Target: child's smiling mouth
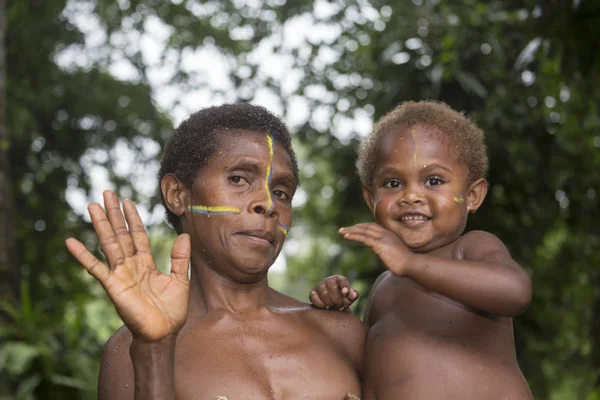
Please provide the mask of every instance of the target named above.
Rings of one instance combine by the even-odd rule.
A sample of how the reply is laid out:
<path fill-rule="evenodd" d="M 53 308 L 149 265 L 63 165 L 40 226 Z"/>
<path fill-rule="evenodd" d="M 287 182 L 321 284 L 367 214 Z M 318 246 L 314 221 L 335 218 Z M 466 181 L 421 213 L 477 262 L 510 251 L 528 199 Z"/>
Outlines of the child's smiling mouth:
<path fill-rule="evenodd" d="M 409 227 L 418 227 L 428 222 L 432 218 L 424 214 L 415 212 L 407 212 L 400 217 L 399 221 L 403 224 Z"/>

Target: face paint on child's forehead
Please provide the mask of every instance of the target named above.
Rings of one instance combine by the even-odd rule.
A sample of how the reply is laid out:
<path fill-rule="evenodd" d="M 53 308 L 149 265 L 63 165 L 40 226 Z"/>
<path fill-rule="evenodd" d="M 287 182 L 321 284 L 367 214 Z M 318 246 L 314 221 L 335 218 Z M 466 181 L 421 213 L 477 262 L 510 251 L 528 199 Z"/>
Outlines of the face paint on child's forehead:
<path fill-rule="evenodd" d="M 463 195 L 459 193 L 455 193 L 457 194 L 453 195 L 453 199 L 457 204 L 464 203 L 465 200 L 464 195 Z"/>
<path fill-rule="evenodd" d="M 278 227 L 278 229 L 285 235 L 283 236 L 287 236 L 289 229 L 289 227 L 283 223 L 279 221 L 277 221 Z"/>
<path fill-rule="evenodd" d="M 270 189 L 270 185 L 273 173 L 273 169 L 272 164 L 274 152 L 273 139 L 269 131 L 266 132 L 268 150 L 269 148 L 269 160 L 267 168 L 265 183 L 265 189 L 267 194 L 268 202 L 268 209 L 271 210 L 273 209 L 273 202 Z"/>
<path fill-rule="evenodd" d="M 241 214 L 241 209 L 233 207 L 227 206 L 213 206 L 195 205 L 193 206 L 189 206 L 188 210 L 193 213 L 199 213 L 204 214 L 210 216 L 214 216 L 236 214 Z"/>
<path fill-rule="evenodd" d="M 411 128 L 411 134 L 414 146 L 413 161 L 413 162 L 416 167 L 417 159 L 417 154 L 418 146 L 417 139 L 414 128 Z"/>

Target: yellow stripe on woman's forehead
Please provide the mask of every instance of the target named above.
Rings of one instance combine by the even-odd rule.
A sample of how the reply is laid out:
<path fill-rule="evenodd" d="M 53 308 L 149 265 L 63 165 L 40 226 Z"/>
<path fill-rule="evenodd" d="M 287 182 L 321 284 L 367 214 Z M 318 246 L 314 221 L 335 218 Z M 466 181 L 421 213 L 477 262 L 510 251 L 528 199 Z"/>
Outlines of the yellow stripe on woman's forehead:
<path fill-rule="evenodd" d="M 270 185 L 273 170 L 272 165 L 273 157 L 274 153 L 273 140 L 268 130 L 266 134 L 267 138 L 267 142 L 269 150 L 269 160 L 267 168 L 265 183 L 265 189 L 267 194 L 268 202 L 268 209 L 271 210 L 273 209 L 273 202 L 271 194 Z"/>

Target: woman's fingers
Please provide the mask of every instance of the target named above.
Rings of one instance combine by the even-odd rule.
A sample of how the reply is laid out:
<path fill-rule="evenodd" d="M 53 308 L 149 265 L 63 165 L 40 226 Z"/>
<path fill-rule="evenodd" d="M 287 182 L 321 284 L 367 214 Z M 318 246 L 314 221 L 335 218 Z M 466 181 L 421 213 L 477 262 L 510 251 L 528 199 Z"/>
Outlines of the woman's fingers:
<path fill-rule="evenodd" d="M 173 247 L 171 251 L 171 274 L 177 277 L 186 281 L 188 280 L 188 273 L 190 257 L 190 239 L 188 234 L 182 234 L 177 237 L 174 243 Z"/>
<path fill-rule="evenodd" d="M 95 230 L 99 239 L 101 246 L 101 248 L 107 259 L 111 270 L 120 265 L 124 264 L 125 260 L 125 256 L 118 240 L 114 232 L 113 228 L 104 211 L 100 205 L 96 203 L 93 203 L 88 206 L 88 210 Z"/>
<path fill-rule="evenodd" d="M 123 209 L 129 228 L 129 230 L 136 253 L 146 253 L 150 256 L 150 245 L 147 233 L 140 216 L 135 205 L 132 201 L 125 199 L 123 202 Z"/>
<path fill-rule="evenodd" d="M 134 257 L 135 251 L 130 234 L 125 222 L 118 198 L 114 192 L 106 190 L 103 194 L 105 208 L 108 219 L 119 244 L 126 258 Z"/>
<path fill-rule="evenodd" d="M 105 281 L 109 274 L 109 269 L 105 264 L 101 262 L 79 241 L 73 238 L 66 239 L 66 246 L 70 253 L 83 265 L 86 270 L 104 286 Z"/>

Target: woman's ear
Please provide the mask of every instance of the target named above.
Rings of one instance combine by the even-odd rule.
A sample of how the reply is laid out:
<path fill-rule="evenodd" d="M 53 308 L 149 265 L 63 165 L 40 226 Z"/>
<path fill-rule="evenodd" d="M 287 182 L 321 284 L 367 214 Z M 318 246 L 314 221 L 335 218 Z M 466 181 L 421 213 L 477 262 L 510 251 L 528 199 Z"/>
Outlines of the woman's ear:
<path fill-rule="evenodd" d="M 476 212 L 483 202 L 487 194 L 488 188 L 488 184 L 486 180 L 481 178 L 471 184 L 468 189 L 467 196 L 467 210 L 472 213 Z"/>
<path fill-rule="evenodd" d="M 160 184 L 162 194 L 166 207 L 174 214 L 180 217 L 185 213 L 186 209 L 188 190 L 173 173 L 169 173 L 162 177 Z"/>

